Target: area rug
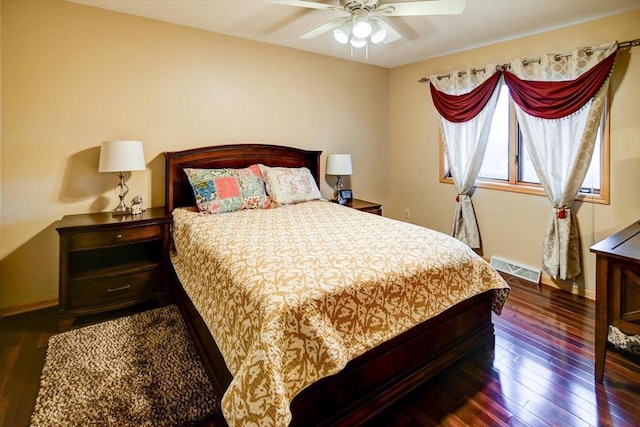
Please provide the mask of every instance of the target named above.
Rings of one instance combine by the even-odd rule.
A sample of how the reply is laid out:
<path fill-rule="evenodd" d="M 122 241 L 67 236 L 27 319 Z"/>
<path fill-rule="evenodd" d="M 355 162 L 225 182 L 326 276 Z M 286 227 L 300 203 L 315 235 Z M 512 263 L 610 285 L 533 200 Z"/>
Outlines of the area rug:
<path fill-rule="evenodd" d="M 31 421 L 33 426 L 186 426 L 196 424 L 219 412 L 219 401 L 199 359 L 178 308 L 174 305 L 164 307 L 55 335 L 50 338 L 37 401 Z"/>
<path fill-rule="evenodd" d="M 612 347 L 613 350 L 622 354 L 636 363 L 640 364 L 640 335 L 629 334 L 624 332 L 615 326 L 613 325 L 609 325 L 608 336 L 608 342 Z"/>

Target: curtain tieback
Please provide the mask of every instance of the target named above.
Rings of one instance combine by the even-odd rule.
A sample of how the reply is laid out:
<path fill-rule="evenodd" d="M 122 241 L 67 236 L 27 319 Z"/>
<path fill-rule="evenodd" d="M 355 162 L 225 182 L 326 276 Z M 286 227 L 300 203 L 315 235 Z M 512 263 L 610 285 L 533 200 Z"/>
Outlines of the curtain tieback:
<path fill-rule="evenodd" d="M 558 212 L 557 217 L 560 219 L 566 219 L 567 214 L 566 213 L 565 207 L 561 206 L 562 207 L 556 207 L 557 210 L 558 208 Z"/>

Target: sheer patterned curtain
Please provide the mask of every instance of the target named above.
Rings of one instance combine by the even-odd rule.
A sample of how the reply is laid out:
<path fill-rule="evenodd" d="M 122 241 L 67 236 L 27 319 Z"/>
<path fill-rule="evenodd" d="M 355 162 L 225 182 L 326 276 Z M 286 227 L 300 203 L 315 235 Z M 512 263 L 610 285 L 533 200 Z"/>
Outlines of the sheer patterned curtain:
<path fill-rule="evenodd" d="M 496 88 L 500 79 L 500 73 L 496 72 L 496 65 L 488 65 L 481 69 L 471 69 L 461 72 L 452 72 L 448 77 L 434 76 L 430 77 L 432 98 L 440 116 L 440 125 L 448 164 L 457 192 L 455 212 L 450 234 L 473 248 L 480 248 L 481 244 L 480 234 L 470 194 L 473 188 L 482 164 L 499 92 Z"/>
<path fill-rule="evenodd" d="M 568 280 L 581 274 L 579 234 L 575 221 L 572 217 L 571 206 L 581 187 L 590 164 L 608 88 L 609 78 L 617 48 L 617 42 L 595 48 L 578 48 L 569 55 L 548 54 L 540 56 L 540 61 L 515 60 L 510 63 L 510 72 L 505 72 L 504 77 L 516 106 L 516 112 L 523 140 L 542 186 L 553 206 L 546 228 L 543 247 L 543 269 L 555 279 Z"/>

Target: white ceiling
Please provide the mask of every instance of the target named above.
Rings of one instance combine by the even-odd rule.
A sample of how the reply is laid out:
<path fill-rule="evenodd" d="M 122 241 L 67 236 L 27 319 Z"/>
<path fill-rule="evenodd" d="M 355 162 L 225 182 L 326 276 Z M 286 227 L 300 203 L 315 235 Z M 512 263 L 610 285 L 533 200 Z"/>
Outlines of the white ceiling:
<path fill-rule="evenodd" d="M 353 57 L 349 47 L 336 42 L 330 31 L 312 40 L 297 39 L 298 36 L 330 20 L 345 15 L 335 12 L 270 4 L 259 0 L 68 0 L 78 3 L 238 37 L 390 68 L 480 46 L 640 8 L 640 0 L 468 0 L 462 15 L 435 16 L 393 17 L 384 18 L 404 37 L 390 44 L 372 45 L 369 49 L 369 59 L 365 58 L 364 49 L 354 49 Z M 339 0 L 326 0 L 322 3 L 339 4 Z M 381 0 L 382 3 L 393 3 L 399 0 Z"/>

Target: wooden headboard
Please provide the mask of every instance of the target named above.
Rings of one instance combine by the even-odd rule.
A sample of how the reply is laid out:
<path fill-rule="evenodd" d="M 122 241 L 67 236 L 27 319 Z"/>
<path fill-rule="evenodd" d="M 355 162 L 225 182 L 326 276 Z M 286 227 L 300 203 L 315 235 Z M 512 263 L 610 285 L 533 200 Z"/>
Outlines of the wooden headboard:
<path fill-rule="evenodd" d="M 165 204 L 168 214 L 178 207 L 195 206 L 193 191 L 183 170 L 187 168 L 203 168 L 207 169 L 220 168 L 243 168 L 258 163 L 274 167 L 305 167 L 309 168 L 319 186 L 320 180 L 320 157 L 321 151 L 309 151 L 290 147 L 261 144 L 233 144 L 198 148 L 172 152 L 165 152 L 166 167 Z"/>

